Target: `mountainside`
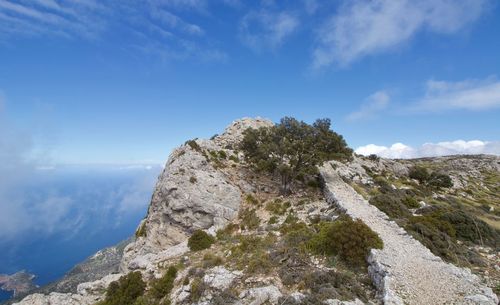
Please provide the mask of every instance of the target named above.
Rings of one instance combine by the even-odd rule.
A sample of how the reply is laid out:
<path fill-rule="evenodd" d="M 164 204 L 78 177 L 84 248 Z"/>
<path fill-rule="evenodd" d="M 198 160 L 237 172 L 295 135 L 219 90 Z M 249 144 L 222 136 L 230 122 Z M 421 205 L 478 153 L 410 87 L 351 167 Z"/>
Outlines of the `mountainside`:
<path fill-rule="evenodd" d="M 287 192 L 283 188 L 283 170 L 278 174 L 269 171 L 257 170 L 240 146 L 247 129 L 267 128 L 274 125 L 270 120 L 245 118 L 234 122 L 221 134 L 209 140 L 190 140 L 172 152 L 156 185 L 146 217 L 139 225 L 134 239 L 121 251 L 111 251 L 111 259 L 81 266 L 69 280 L 28 296 L 18 303 L 23 305 L 54 304 L 198 304 L 497 304 L 500 291 L 500 158 L 492 156 L 461 156 L 408 160 L 392 160 L 355 156 L 347 160 L 325 162 L 315 171 L 304 171 L 285 183 Z M 312 142 L 300 148 L 305 151 L 313 149 Z M 295 162 L 285 157 L 287 163 Z"/>

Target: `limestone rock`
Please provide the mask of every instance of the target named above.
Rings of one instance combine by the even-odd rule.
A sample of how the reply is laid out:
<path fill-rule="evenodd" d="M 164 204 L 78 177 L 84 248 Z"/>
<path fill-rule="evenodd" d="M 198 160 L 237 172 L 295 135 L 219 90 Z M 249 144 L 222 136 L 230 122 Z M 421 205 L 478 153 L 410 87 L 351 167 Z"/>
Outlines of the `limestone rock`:
<path fill-rule="evenodd" d="M 243 299 L 244 304 L 253 305 L 259 305 L 263 304 L 267 302 L 271 304 L 277 304 L 278 301 L 282 294 L 278 288 L 273 285 L 263 287 L 253 288 L 246 290 L 239 295 L 240 299 Z"/>
<path fill-rule="evenodd" d="M 261 127 L 269 127 L 275 125 L 272 121 L 262 118 L 258 117 L 256 118 L 244 118 L 237 120 L 233 122 L 227 127 L 222 135 L 215 137 L 214 142 L 218 145 L 224 148 L 229 147 L 233 147 L 240 142 L 243 138 L 243 133 L 246 129 L 250 128 L 257 129 Z"/>
<path fill-rule="evenodd" d="M 234 280 L 242 276 L 244 274 L 240 271 L 230 271 L 221 266 L 217 266 L 207 271 L 203 279 L 204 283 L 210 287 L 215 289 L 222 290 L 229 288 Z"/>

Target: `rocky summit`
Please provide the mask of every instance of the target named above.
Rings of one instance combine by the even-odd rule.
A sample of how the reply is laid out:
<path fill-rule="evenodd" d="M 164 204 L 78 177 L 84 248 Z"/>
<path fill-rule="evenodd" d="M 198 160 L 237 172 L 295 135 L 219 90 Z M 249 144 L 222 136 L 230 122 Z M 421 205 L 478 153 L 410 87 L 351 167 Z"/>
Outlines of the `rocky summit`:
<path fill-rule="evenodd" d="M 407 160 L 391 160 L 353 155 L 346 158 L 324 153 L 308 168 L 292 167 L 309 157 L 308 152 L 325 147 L 336 150 L 335 142 L 305 141 L 292 152 L 294 141 L 284 133 L 287 147 L 266 144 L 263 139 L 275 141 L 272 135 L 273 122 L 260 118 L 245 118 L 233 122 L 223 133 L 208 140 L 192 139 L 172 152 L 156 185 L 146 217 L 139 225 L 132 241 L 99 253 L 73 273 L 79 276 L 66 277 L 63 282 L 27 296 L 16 304 L 24 305 L 157 304 L 346 304 L 497 304 L 500 291 L 500 158 L 493 156 L 460 156 Z M 303 132 L 299 138 L 328 136 L 333 141 L 339 140 L 325 131 L 325 122 L 318 121 L 314 126 L 295 125 L 292 120 L 275 132 Z M 263 152 L 259 144 L 278 151 L 283 155 L 264 153 L 288 166 L 287 170 L 268 162 L 255 162 L 249 155 Z M 270 131 L 250 134 L 248 129 Z"/>

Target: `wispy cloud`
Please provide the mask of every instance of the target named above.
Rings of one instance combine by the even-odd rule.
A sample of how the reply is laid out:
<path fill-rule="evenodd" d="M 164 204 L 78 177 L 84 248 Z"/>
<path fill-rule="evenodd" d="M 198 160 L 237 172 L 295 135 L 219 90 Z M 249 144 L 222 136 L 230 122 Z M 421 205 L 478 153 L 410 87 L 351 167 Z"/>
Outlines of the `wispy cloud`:
<path fill-rule="evenodd" d="M 341 8 L 324 23 L 317 34 L 318 43 L 313 53 L 313 66 L 317 68 L 325 67 L 334 64 L 345 66 L 362 57 L 393 49 L 407 42 L 419 32 L 426 30 L 434 33 L 447 34 L 455 33 L 477 19 L 485 10 L 489 0 L 459 0 L 455 1 L 443 0 L 423 0 L 419 1 L 405 0 L 356 0 L 354 1 L 345 1 Z"/>
<path fill-rule="evenodd" d="M 212 41 L 202 38 L 206 31 L 199 25 L 189 21 L 182 13 L 174 12 L 188 10 L 201 11 L 207 9 L 209 2 L 200 0 L 149 0 L 144 2 L 107 0 L 102 1 L 86 0 L 0 0 L 0 42 L 8 42 L 10 38 L 34 37 L 53 37 L 71 39 L 101 40 L 114 41 L 108 37 L 113 34 L 113 30 L 118 28 L 122 31 L 128 32 L 128 38 L 122 42 L 125 48 L 143 51 L 147 54 L 158 56 L 163 60 L 173 60 L 181 58 L 202 58 L 202 60 L 220 60 L 221 56 L 212 56 L 223 52 L 213 47 Z"/>
<path fill-rule="evenodd" d="M 387 158 L 407 158 L 430 157 L 463 154 L 485 154 L 500 155 L 500 142 L 496 141 L 492 142 L 476 140 L 467 141 L 461 140 L 435 143 L 426 143 L 417 148 L 400 143 L 396 143 L 388 147 L 371 144 L 359 147 L 354 151 L 358 154 L 367 156 L 371 154 L 375 154 Z"/>
<path fill-rule="evenodd" d="M 371 118 L 376 116 L 379 112 L 387 108 L 390 102 L 390 98 L 389 94 L 385 91 L 378 91 L 373 94 L 366 99 L 365 103 L 362 104 L 360 110 L 350 113 L 346 118 L 347 120 L 352 121 L 363 119 Z"/>
<path fill-rule="evenodd" d="M 288 12 L 273 12 L 265 10 L 260 11 L 253 11 L 245 15 L 241 20 L 239 30 L 241 39 L 244 44 L 256 51 L 270 50 L 274 50 L 281 46 L 285 41 L 297 28 L 299 24 L 299 18 Z"/>
<path fill-rule="evenodd" d="M 410 110 L 415 111 L 431 112 L 458 109 L 475 111 L 479 111 L 500 108 L 500 82 L 493 77 L 485 80 L 468 80 L 457 82 L 439 81 L 431 80 L 426 83 L 426 93 L 424 97 L 420 99 L 410 107 Z"/>

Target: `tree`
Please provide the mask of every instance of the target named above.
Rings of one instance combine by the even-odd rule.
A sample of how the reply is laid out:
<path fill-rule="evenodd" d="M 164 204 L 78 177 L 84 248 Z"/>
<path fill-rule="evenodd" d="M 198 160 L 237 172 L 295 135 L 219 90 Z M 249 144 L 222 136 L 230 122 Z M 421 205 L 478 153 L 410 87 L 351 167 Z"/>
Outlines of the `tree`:
<path fill-rule="evenodd" d="M 271 127 L 264 127 L 257 129 L 246 129 L 240 147 L 245 154 L 246 161 L 252 164 L 259 170 L 279 174 L 281 178 L 282 191 L 288 194 L 290 190 L 290 183 L 295 179 L 302 179 L 307 176 L 317 174 L 317 165 L 329 160 L 351 158 L 352 150 L 347 145 L 343 137 L 330 129 L 331 123 L 329 119 L 317 119 L 313 125 L 289 117 L 281 118 L 280 123 Z"/>

